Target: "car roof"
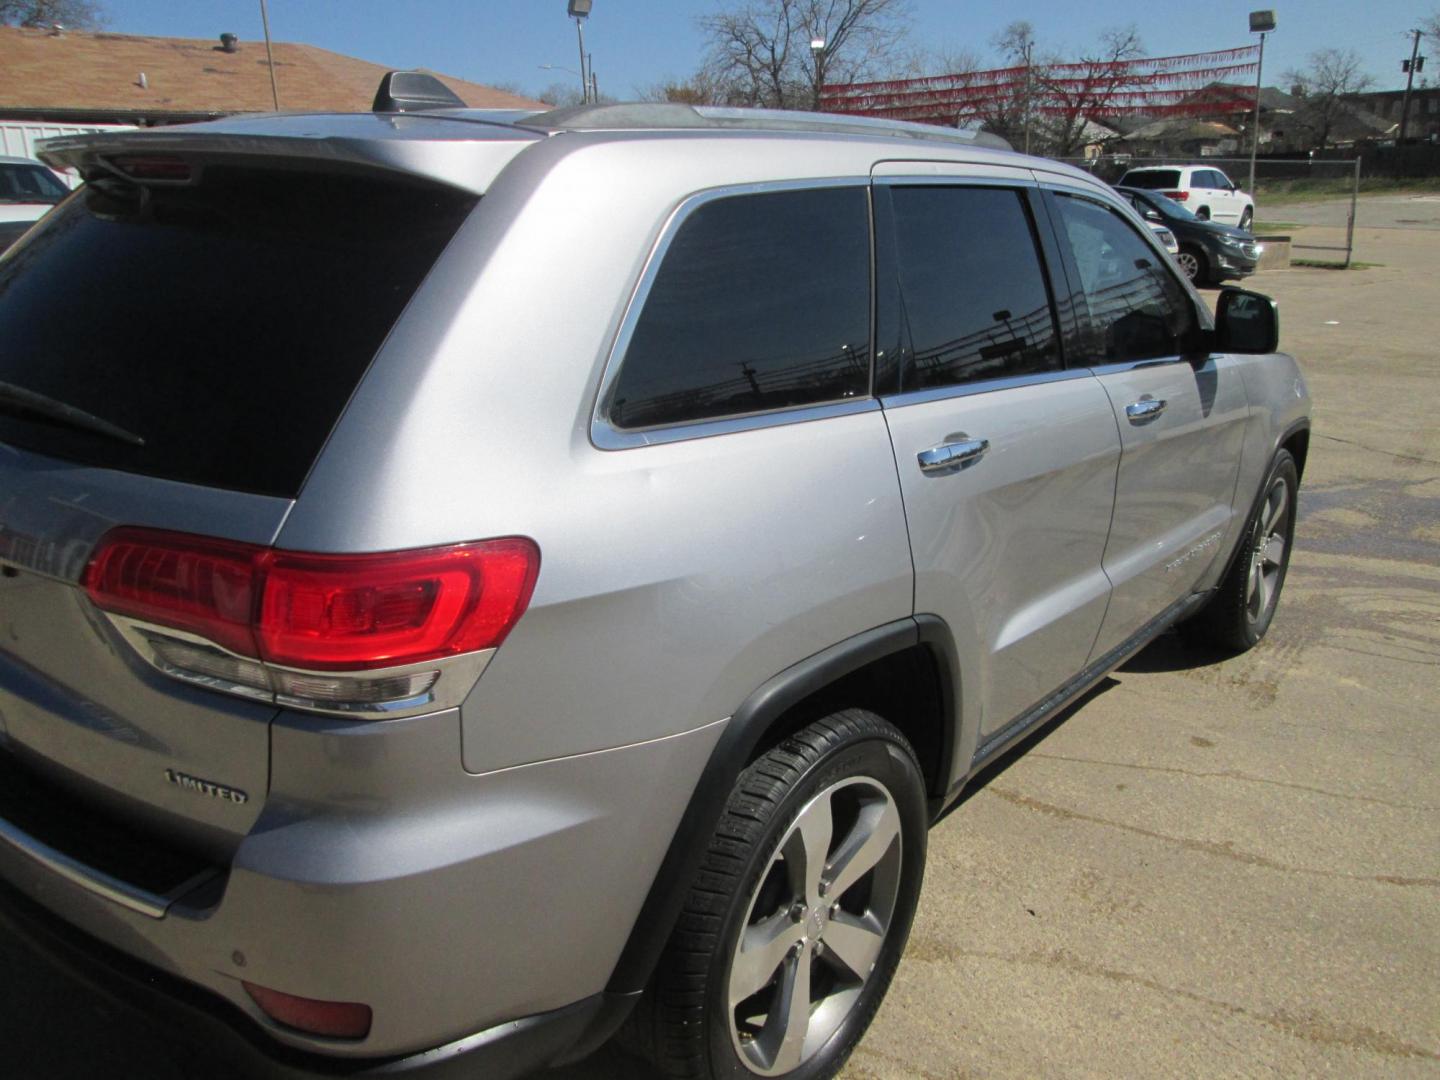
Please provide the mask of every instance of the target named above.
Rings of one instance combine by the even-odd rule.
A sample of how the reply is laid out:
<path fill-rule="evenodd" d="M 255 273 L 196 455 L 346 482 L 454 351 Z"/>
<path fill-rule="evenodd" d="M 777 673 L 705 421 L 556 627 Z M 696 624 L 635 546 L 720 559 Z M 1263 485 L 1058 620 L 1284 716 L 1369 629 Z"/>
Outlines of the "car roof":
<path fill-rule="evenodd" d="M 39 152 L 46 165 L 113 172 L 112 155 L 130 152 L 161 153 L 172 150 L 202 157 L 299 158 L 391 170 L 432 179 L 481 194 L 510 161 L 530 147 L 563 136 L 581 141 L 654 143 L 672 139 L 782 139 L 838 161 L 842 158 L 867 171 L 876 159 L 905 160 L 941 155 L 945 159 L 1039 169 L 1104 187 L 1095 177 L 1069 165 L 1016 153 L 1004 140 L 987 133 L 847 115 L 694 106 L 665 103 L 583 106 L 541 112 L 432 108 L 408 112 L 254 114 L 166 128 L 123 130 L 44 140 Z"/>
<path fill-rule="evenodd" d="M 44 167 L 43 163 L 35 159 L 24 157 L 0 155 L 0 164 L 11 165 L 26 165 Z"/>

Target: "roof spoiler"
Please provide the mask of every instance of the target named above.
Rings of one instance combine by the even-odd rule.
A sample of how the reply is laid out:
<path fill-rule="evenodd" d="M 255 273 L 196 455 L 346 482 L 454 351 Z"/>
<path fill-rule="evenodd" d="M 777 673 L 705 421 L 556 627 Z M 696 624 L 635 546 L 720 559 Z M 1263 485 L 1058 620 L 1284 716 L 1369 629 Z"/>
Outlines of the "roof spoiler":
<path fill-rule="evenodd" d="M 400 113 L 436 109 L 465 108 L 467 104 L 435 76 L 419 71 L 388 71 L 381 80 L 371 110 L 377 113 Z"/>

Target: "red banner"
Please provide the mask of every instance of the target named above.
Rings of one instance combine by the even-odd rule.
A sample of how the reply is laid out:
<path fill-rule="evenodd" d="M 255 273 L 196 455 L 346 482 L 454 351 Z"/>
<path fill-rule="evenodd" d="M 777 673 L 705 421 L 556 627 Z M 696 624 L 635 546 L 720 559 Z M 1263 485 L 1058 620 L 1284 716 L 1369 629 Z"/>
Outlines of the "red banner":
<path fill-rule="evenodd" d="M 1255 106 L 1253 79 L 1258 69 L 1258 46 L 1244 47 L 1155 58 L 1112 61 L 1094 61 L 1000 68 L 899 80 L 827 85 L 822 90 L 821 109 L 828 112 L 923 121 L 949 125 L 1014 111 L 1027 96 L 1031 115 L 1074 115 L 1077 111 L 1091 117 L 1232 115 Z"/>

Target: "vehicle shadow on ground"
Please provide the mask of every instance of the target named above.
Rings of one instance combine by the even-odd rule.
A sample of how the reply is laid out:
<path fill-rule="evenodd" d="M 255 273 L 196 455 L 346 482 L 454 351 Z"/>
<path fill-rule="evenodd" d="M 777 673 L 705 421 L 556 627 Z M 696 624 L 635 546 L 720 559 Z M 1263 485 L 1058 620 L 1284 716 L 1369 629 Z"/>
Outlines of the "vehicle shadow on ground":
<path fill-rule="evenodd" d="M 1233 652 L 1185 636 L 1174 628 L 1163 634 L 1116 670 L 1120 673 L 1174 673 L 1213 665 L 1234 657 Z"/>

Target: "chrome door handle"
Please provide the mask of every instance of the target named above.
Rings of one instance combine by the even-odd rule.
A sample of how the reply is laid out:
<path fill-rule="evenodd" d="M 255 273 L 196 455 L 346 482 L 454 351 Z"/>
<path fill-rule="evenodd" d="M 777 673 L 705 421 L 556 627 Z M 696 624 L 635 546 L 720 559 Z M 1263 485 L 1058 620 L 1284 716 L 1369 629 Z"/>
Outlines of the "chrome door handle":
<path fill-rule="evenodd" d="M 985 439 L 968 439 L 961 441 L 949 442 L 918 453 L 917 458 L 921 471 L 927 473 L 940 473 L 958 469 L 978 459 L 985 454 L 989 447 L 989 442 Z"/>
<path fill-rule="evenodd" d="M 1167 404 L 1164 399 L 1148 399 L 1129 404 L 1125 410 L 1130 423 L 1136 425 L 1146 423 L 1159 417 L 1163 412 Z"/>

